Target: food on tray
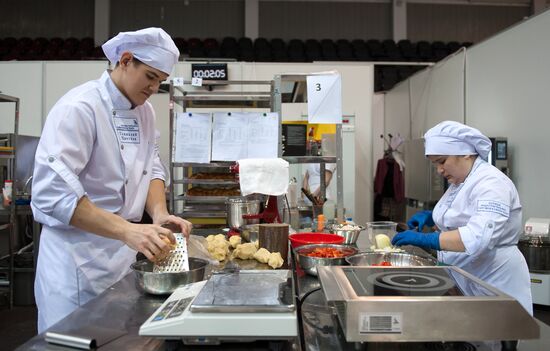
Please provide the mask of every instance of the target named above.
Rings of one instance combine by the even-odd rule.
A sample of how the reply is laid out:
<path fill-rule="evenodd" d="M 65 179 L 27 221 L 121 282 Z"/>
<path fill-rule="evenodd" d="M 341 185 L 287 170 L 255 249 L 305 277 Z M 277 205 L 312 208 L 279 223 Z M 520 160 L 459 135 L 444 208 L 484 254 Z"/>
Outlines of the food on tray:
<path fill-rule="evenodd" d="M 213 188 L 197 187 L 193 187 L 187 190 L 186 195 L 191 196 L 239 196 L 240 192 L 239 188 Z"/>
<path fill-rule="evenodd" d="M 244 243 L 246 244 L 241 244 L 237 246 L 233 252 L 232 256 L 236 258 L 239 258 L 245 260 L 254 258 L 254 254 L 256 253 L 257 249 L 255 244 L 253 243 Z"/>
<path fill-rule="evenodd" d="M 231 247 L 235 249 L 240 243 L 241 245 L 242 239 L 240 235 L 232 235 L 229 239 L 229 241 L 231 245 Z"/>
<path fill-rule="evenodd" d="M 271 253 L 267 263 L 268 263 L 269 266 L 275 269 L 280 267 L 282 266 L 284 262 L 280 253 L 278 252 L 273 252 L 275 253 Z"/>
<path fill-rule="evenodd" d="M 257 250 L 253 257 L 255 259 L 259 262 L 262 263 L 268 263 L 270 255 L 270 253 L 267 249 L 263 248 L 261 248 Z"/>
<path fill-rule="evenodd" d="M 201 172 L 193 174 L 188 178 L 191 179 L 199 179 L 218 180 L 235 180 L 235 175 L 231 173 L 208 173 Z"/>
<path fill-rule="evenodd" d="M 347 252 L 345 250 L 329 247 L 318 247 L 309 252 L 303 254 L 310 257 L 325 258 L 339 258 L 344 257 L 351 254 L 352 253 L 351 251 Z"/>
<path fill-rule="evenodd" d="M 377 264 L 376 263 L 370 264 L 373 266 L 392 266 L 391 262 L 387 261 L 383 261 Z"/>
<path fill-rule="evenodd" d="M 384 234 L 377 234 L 375 237 L 375 244 L 377 249 L 384 249 L 387 247 L 391 247 L 391 241 L 388 235 Z"/>

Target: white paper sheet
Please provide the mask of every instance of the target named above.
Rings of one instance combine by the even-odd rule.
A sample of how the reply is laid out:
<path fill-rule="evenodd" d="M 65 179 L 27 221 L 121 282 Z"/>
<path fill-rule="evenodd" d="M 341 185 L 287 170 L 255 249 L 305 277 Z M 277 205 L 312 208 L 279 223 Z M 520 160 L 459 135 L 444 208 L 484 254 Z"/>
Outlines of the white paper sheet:
<path fill-rule="evenodd" d="M 248 148 L 247 158 L 278 158 L 278 140 L 279 126 L 278 113 L 273 112 L 271 113 L 249 113 L 248 142 L 247 148 Z"/>
<path fill-rule="evenodd" d="M 231 112 L 222 112 L 218 113 L 214 113 L 213 123 L 212 156 L 212 160 L 217 161 L 235 161 L 243 158 L 247 158 L 248 117 L 245 113 Z"/>
<path fill-rule="evenodd" d="M 308 122 L 312 123 L 329 124 L 342 124 L 342 97 L 341 78 L 340 74 L 332 74 L 328 75 L 307 75 L 308 113 Z"/>
<path fill-rule="evenodd" d="M 175 148 L 174 162 L 205 163 L 210 163 L 212 130 L 212 117 L 210 113 L 177 113 L 176 118 L 176 127 Z"/>

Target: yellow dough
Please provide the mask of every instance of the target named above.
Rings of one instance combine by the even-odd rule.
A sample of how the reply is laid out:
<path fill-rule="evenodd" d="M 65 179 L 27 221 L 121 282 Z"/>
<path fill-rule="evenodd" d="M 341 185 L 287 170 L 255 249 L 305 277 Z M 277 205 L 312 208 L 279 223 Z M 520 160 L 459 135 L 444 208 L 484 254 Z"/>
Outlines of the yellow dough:
<path fill-rule="evenodd" d="M 257 250 L 256 245 L 253 243 L 244 243 L 246 244 L 241 244 L 237 246 L 233 252 L 233 257 L 239 258 L 245 260 L 253 258 Z"/>
<path fill-rule="evenodd" d="M 211 250 L 209 250 L 210 255 L 211 253 L 212 258 L 216 260 L 221 261 L 225 260 L 227 256 L 227 251 L 220 247 L 216 247 Z"/>
<path fill-rule="evenodd" d="M 261 248 L 254 254 L 253 258 L 257 260 L 258 262 L 263 263 L 268 263 L 270 255 L 270 253 L 267 249 L 263 248 Z"/>
<path fill-rule="evenodd" d="M 235 249 L 241 242 L 242 241 L 241 236 L 237 235 L 234 235 L 229 238 L 229 241 L 232 247 L 233 248 Z"/>
<path fill-rule="evenodd" d="M 214 259 L 221 261 L 225 260 L 229 251 L 230 242 L 225 239 L 225 234 L 220 234 L 216 235 L 210 235 L 206 238 L 207 244 L 207 249 Z"/>
<path fill-rule="evenodd" d="M 275 269 L 280 267 L 282 266 L 284 261 L 283 260 L 281 255 L 279 252 L 275 252 L 270 254 L 268 262 L 267 261 L 268 265 Z"/>

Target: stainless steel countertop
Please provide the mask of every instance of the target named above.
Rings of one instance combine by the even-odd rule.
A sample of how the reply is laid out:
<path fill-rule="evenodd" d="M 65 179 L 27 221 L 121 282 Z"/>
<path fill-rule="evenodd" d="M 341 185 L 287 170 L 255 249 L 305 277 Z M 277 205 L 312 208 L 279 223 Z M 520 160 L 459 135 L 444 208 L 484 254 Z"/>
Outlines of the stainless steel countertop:
<path fill-rule="evenodd" d="M 122 331 L 124 335 L 99 348 L 103 350 L 138 350 L 136 351 L 201 349 L 208 350 L 266 350 L 273 349 L 273 345 L 265 341 L 242 344 L 224 344 L 216 346 L 185 346 L 179 341 L 165 341 L 149 337 L 143 337 L 138 335 L 139 326 L 163 303 L 167 296 L 144 295 L 136 289 L 134 274 L 130 273 L 103 293 L 62 320 L 50 329 L 60 332 L 71 332 L 90 325 L 108 329 Z M 332 307 L 327 306 L 323 295 L 318 291 L 305 298 L 305 303 L 302 307 L 303 327 L 306 340 L 307 350 L 324 350 L 327 346 L 331 350 L 358 350 L 367 349 L 367 344 L 346 343 L 343 337 Z M 548 349 L 550 345 L 550 327 L 537 320 L 541 330 L 541 338 L 537 340 L 529 340 L 521 341 L 518 347 L 518 351 L 531 351 Z M 21 346 L 16 350 L 75 350 L 68 348 L 51 345 L 45 341 L 43 333 L 34 337 Z M 313 291 L 320 286 L 316 278 L 311 276 L 298 274 L 297 294 L 302 300 L 309 291 Z M 276 350 L 293 349 L 289 344 Z M 401 344 L 400 350 L 409 349 Z"/>
<path fill-rule="evenodd" d="M 285 342 L 278 342 L 260 341 L 246 344 L 230 343 L 214 346 L 185 346 L 179 341 L 167 341 L 138 335 L 139 328 L 156 309 L 161 306 L 168 296 L 158 296 L 140 293 L 136 287 L 134 274 L 130 273 L 97 297 L 75 311 L 47 330 L 65 333 L 74 333 L 88 326 L 94 326 L 124 333 L 122 336 L 99 348 L 101 351 L 119 350 L 145 351 L 166 350 L 189 350 L 198 348 L 208 350 L 269 350 L 271 345 L 275 344 L 284 345 L 280 350 L 291 349 Z M 25 350 L 43 350 L 54 351 L 75 350 L 71 348 L 47 344 L 44 333 L 34 337 L 16 349 L 20 351 Z"/>

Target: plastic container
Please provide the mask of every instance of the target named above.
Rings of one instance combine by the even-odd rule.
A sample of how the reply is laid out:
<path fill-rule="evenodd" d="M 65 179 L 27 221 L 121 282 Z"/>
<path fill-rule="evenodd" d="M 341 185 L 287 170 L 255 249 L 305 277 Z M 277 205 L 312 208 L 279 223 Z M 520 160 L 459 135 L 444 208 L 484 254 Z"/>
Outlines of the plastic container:
<path fill-rule="evenodd" d="M 295 248 L 303 245 L 324 243 L 325 244 L 342 244 L 344 241 L 344 237 L 332 234 L 320 233 L 297 233 L 289 235 L 289 239 L 292 247 Z"/>
<path fill-rule="evenodd" d="M 378 247 L 376 239 L 376 235 L 383 234 L 387 236 L 391 242 L 396 233 L 397 223 L 389 221 L 378 221 L 376 222 L 367 222 L 366 227 L 369 241 L 372 246 L 375 246 L 376 249 L 383 249 L 383 247 Z"/>

